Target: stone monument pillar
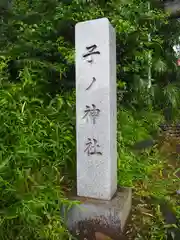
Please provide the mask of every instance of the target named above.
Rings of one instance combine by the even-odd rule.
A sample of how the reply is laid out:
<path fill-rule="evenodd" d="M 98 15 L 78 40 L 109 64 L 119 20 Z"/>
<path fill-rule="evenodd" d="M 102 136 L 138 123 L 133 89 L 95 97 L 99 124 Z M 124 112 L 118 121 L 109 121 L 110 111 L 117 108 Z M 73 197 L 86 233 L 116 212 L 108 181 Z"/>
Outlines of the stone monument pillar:
<path fill-rule="evenodd" d="M 76 114 L 77 150 L 77 192 L 78 196 L 109 200 L 113 197 L 117 189 L 117 149 L 116 128 L 117 124 L 116 93 L 116 36 L 114 28 L 113 28 L 106 17 L 101 19 L 78 23 L 76 26 L 76 108 Z"/>
<path fill-rule="evenodd" d="M 80 206 L 73 206 L 68 213 L 67 221 L 67 225 L 70 231 L 79 239 L 95 240 L 98 235 L 110 237 L 114 240 L 122 239 L 122 233 L 131 209 L 131 189 L 127 188 L 117 189 L 117 122 L 116 95 L 116 37 L 115 30 L 111 25 L 107 18 L 102 18 L 85 22 L 81 22 L 76 25 L 75 37 L 76 43 L 76 121 L 77 143 L 77 193 L 70 199 L 80 201 Z"/>

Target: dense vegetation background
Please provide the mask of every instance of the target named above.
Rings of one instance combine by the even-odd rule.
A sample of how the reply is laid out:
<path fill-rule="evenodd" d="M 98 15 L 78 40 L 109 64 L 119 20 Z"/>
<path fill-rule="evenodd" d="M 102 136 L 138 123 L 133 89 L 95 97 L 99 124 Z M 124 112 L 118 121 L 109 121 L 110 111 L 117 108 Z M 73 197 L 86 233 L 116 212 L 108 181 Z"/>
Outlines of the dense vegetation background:
<path fill-rule="evenodd" d="M 179 73 L 172 47 L 178 39 L 179 24 L 177 20 L 170 20 L 164 12 L 152 3 L 146 0 L 114 0 L 110 1 L 84 0 L 12 0 L 1 2 L 0 8 L 0 169 L 0 239 L 5 240 L 46 239 L 51 240 L 70 238 L 60 217 L 60 208 L 63 203 L 72 205 L 63 195 L 75 184 L 76 160 L 75 135 L 75 85 L 74 62 L 74 29 L 76 22 L 103 17 L 108 17 L 116 29 L 117 37 L 117 66 L 118 74 L 117 78 L 118 98 L 118 153 L 119 177 L 118 184 L 133 187 L 137 198 L 141 199 L 150 195 L 164 197 L 171 191 L 176 190 L 177 178 L 173 175 L 174 171 L 173 167 L 168 168 L 169 179 L 164 179 L 162 173 L 167 164 L 157 148 L 144 151 L 139 154 L 129 149 L 136 141 L 143 140 L 153 134 L 158 132 L 158 125 L 165 120 L 161 110 L 170 107 L 174 121 L 178 115 L 178 104 L 180 100 L 179 87 Z M 132 234 L 132 239 L 165 239 L 165 226 L 157 206 L 148 210 L 152 212 L 134 222 L 140 221 L 139 226 L 145 225 L 144 229 L 138 230 L 138 224 L 134 226 L 136 237 Z M 180 212 L 179 207 L 175 211 Z"/>

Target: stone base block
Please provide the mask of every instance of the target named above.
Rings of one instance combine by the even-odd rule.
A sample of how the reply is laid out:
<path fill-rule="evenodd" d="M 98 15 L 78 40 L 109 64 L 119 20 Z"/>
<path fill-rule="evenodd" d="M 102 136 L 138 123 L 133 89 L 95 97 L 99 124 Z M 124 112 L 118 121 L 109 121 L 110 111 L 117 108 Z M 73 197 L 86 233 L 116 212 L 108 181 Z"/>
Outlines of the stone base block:
<path fill-rule="evenodd" d="M 101 235 L 101 239 L 107 239 L 106 237 L 109 237 L 114 240 L 118 240 L 122 239 L 122 234 L 124 229 L 131 210 L 132 198 L 132 190 L 129 188 L 122 188 L 117 191 L 113 199 L 109 201 L 90 199 L 79 197 L 72 197 L 71 199 L 75 200 L 80 202 L 80 205 L 75 205 L 67 212 L 66 217 L 66 223 L 68 228 L 73 235 L 74 236 L 81 240 L 91 240 L 98 239 L 97 235 Z M 105 238 L 102 238 L 103 235 Z"/>

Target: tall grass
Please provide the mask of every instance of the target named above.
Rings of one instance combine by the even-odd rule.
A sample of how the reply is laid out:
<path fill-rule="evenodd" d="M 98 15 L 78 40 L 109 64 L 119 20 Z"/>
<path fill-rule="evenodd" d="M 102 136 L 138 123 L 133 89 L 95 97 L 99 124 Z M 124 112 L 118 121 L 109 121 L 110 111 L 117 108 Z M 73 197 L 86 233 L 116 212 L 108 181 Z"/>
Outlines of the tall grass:
<path fill-rule="evenodd" d="M 4 240 L 37 239 L 58 239 L 68 235 L 60 217 L 60 208 L 63 203 L 70 204 L 64 197 L 62 186 L 65 186 L 67 171 L 70 179 L 75 171 L 75 136 L 74 95 L 68 93 L 61 96 L 61 93 L 51 100 L 45 93 L 38 94 L 37 89 L 33 88 L 33 83 L 28 81 L 27 75 L 23 74 L 19 83 L 13 83 L 3 84 L 0 89 L 0 188 L 0 239 Z"/>

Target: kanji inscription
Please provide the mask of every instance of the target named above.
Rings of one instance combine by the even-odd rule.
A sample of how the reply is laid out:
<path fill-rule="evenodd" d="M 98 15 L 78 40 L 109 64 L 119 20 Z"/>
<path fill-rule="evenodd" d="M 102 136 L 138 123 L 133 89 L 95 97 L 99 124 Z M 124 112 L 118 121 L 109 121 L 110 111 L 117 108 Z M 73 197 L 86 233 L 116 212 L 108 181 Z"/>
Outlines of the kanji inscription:
<path fill-rule="evenodd" d="M 83 120 L 85 117 L 88 121 L 89 117 L 91 119 L 93 124 L 96 124 L 96 119 L 99 117 L 100 109 L 96 108 L 96 105 L 94 104 L 92 104 L 92 107 L 87 105 L 86 106 L 86 110 L 85 108 L 84 113 Z"/>
<path fill-rule="evenodd" d="M 86 90 L 89 90 L 92 86 L 96 80 L 95 76 L 94 78 L 93 76 L 92 81 L 88 87 L 87 86 Z"/>
<path fill-rule="evenodd" d="M 102 155 L 102 152 L 99 151 L 100 145 L 99 145 L 97 140 L 93 138 L 94 139 L 88 138 L 86 143 L 85 144 L 86 148 L 85 148 L 84 152 L 87 153 L 88 156 L 96 154 L 97 155 Z"/>
<path fill-rule="evenodd" d="M 100 52 L 96 50 L 97 46 L 95 43 L 94 45 L 93 45 L 86 47 L 87 53 L 86 52 L 83 56 L 83 58 L 87 60 L 88 63 L 93 63 L 94 60 L 92 56 L 95 55 L 100 55 Z"/>

